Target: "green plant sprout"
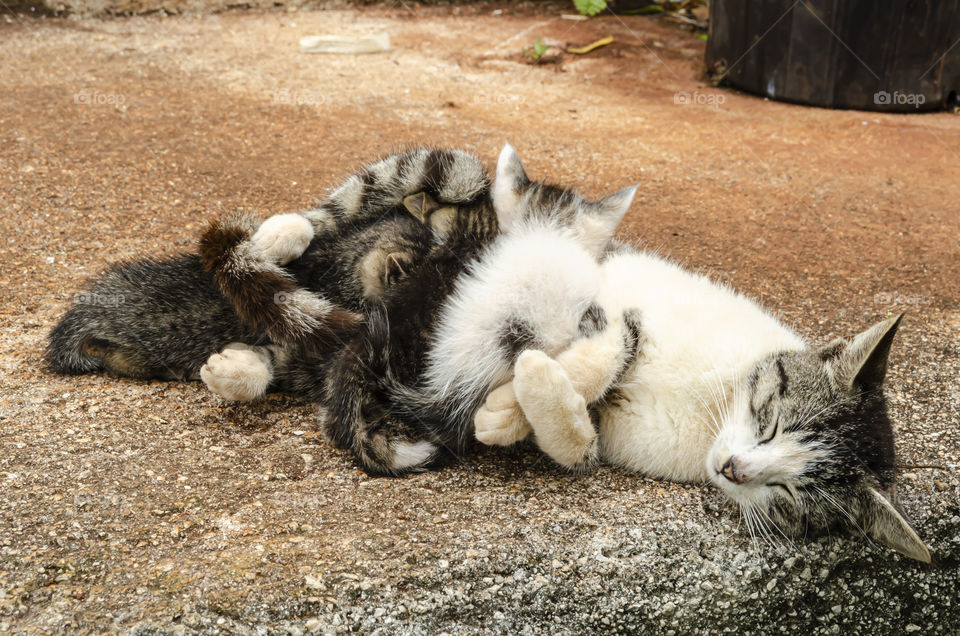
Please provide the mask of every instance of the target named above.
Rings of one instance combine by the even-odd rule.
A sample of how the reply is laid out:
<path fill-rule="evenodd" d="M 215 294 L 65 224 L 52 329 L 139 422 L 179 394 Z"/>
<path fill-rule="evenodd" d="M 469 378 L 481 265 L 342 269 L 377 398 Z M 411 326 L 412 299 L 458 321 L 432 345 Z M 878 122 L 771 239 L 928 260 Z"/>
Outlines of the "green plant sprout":
<path fill-rule="evenodd" d="M 536 61 L 539 61 L 546 52 L 550 47 L 549 45 L 544 45 L 541 39 L 537 39 L 533 46 L 525 51 L 529 55 Z"/>

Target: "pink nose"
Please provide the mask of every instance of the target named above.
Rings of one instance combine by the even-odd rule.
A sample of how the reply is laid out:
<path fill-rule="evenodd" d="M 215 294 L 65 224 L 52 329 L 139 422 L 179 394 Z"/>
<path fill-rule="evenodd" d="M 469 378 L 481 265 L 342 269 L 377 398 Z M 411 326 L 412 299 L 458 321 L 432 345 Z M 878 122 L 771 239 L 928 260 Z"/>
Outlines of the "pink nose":
<path fill-rule="evenodd" d="M 742 471 L 742 469 L 738 464 L 736 458 L 731 456 L 720 469 L 720 474 L 730 481 L 736 484 L 741 484 L 746 481 L 746 477 Z"/>

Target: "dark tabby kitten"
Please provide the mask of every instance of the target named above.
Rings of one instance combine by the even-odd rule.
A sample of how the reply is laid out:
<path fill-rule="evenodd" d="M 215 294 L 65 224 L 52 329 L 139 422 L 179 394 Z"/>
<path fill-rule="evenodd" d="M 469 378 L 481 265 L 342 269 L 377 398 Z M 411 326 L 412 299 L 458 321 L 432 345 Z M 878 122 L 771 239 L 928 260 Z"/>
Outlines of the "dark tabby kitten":
<path fill-rule="evenodd" d="M 50 334 L 46 357 L 54 371 L 74 374 L 104 371 L 121 376 L 168 379 L 198 379 L 207 357 L 230 343 L 270 345 L 274 337 L 296 342 L 298 334 L 309 332 L 312 347 L 327 344 L 356 329 L 364 303 L 404 276 L 412 263 L 428 251 L 434 238 L 429 228 L 406 211 L 401 202 L 409 195 L 422 192 L 453 205 L 484 199 L 489 179 L 476 157 L 462 151 L 418 149 L 397 154 L 370 165 L 347 179 L 319 208 L 302 213 L 273 216 L 259 228 L 255 218 L 244 216 L 233 218 L 233 228 L 247 238 L 241 251 L 233 250 L 235 261 L 219 265 L 238 274 L 235 278 L 216 278 L 203 268 L 200 255 L 185 255 L 163 260 L 147 260 L 115 266 L 96 279 L 88 293 L 78 295 L 72 308 Z M 224 281 L 234 284 L 227 292 L 256 303 L 260 310 L 253 316 L 234 311 L 247 305 L 228 301 L 221 292 Z M 205 239 L 202 247 L 206 254 L 236 247 L 237 235 L 214 232 L 222 243 L 214 245 Z M 258 279 L 270 288 L 253 286 L 254 279 L 243 277 L 244 259 L 258 272 Z M 303 288 L 319 291 L 322 297 L 296 292 Z M 282 233 L 286 242 L 272 240 Z"/>

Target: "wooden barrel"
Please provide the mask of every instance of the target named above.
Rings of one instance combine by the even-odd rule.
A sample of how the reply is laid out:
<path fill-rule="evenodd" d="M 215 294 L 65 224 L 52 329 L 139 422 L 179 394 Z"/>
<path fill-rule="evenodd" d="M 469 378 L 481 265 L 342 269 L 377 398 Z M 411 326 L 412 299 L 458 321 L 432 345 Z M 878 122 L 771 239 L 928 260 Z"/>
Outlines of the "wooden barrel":
<path fill-rule="evenodd" d="M 777 100 L 827 107 L 906 112 L 941 109 L 956 104 L 960 85 L 960 0 L 711 0 L 707 56 L 708 68 L 720 82 Z"/>

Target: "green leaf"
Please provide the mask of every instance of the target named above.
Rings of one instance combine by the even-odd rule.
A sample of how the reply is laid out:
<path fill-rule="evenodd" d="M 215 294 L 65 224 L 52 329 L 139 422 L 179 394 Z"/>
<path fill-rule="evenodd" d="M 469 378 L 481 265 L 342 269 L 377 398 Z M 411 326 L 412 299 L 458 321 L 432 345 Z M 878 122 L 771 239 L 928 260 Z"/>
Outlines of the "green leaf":
<path fill-rule="evenodd" d="M 702 40 L 707 41 L 708 39 L 708 35 L 703 33 L 699 34 L 697 34 L 697 37 Z"/>
<path fill-rule="evenodd" d="M 607 5 L 606 0 L 573 0 L 576 8 L 581 15 L 593 16 L 599 13 L 605 9 Z"/>
<path fill-rule="evenodd" d="M 645 15 L 662 13 L 664 8 L 659 5 L 650 5 L 636 10 L 635 15 Z"/>
<path fill-rule="evenodd" d="M 537 39 L 531 48 L 525 50 L 526 53 L 535 60 L 539 60 L 548 49 L 551 48 L 550 45 L 544 45 L 541 39 Z"/>

